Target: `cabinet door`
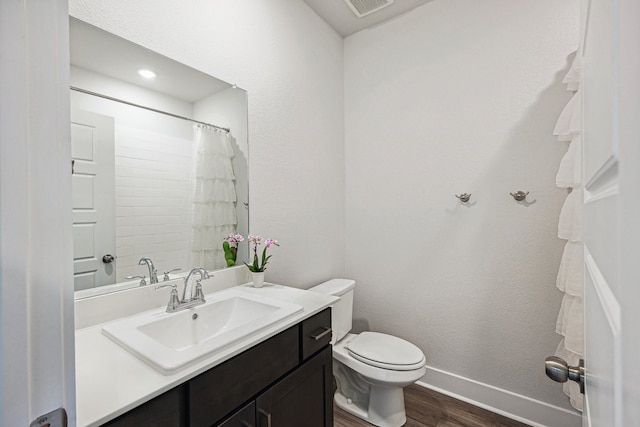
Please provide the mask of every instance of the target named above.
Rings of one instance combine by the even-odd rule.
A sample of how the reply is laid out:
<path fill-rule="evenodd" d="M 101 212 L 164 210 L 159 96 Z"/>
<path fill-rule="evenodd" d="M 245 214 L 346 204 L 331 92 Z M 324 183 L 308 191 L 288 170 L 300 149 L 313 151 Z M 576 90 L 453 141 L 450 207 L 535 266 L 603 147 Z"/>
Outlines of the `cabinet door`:
<path fill-rule="evenodd" d="M 228 419 L 219 425 L 219 427 L 255 427 L 255 402 L 252 401 Z"/>
<path fill-rule="evenodd" d="M 333 425 L 332 383 L 332 353 L 331 346 L 327 346 L 325 350 L 319 353 L 295 371 L 259 396 L 256 402 L 257 418 L 259 427 L 290 427 L 294 426 L 315 427 L 329 427 Z"/>
<path fill-rule="evenodd" d="M 191 380 L 188 385 L 190 404 L 189 411 L 190 427 L 207 427 L 213 425 L 244 404 L 288 372 L 298 365 L 299 354 L 298 327 L 294 326 L 263 342 Z"/>

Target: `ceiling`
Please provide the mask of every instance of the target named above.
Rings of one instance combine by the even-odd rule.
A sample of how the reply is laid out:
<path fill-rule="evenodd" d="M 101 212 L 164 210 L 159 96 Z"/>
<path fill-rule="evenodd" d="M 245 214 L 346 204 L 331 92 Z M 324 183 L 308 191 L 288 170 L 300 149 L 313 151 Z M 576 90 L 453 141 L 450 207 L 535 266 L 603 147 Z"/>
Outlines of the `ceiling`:
<path fill-rule="evenodd" d="M 193 103 L 197 101 L 232 86 L 225 82 L 119 37 L 77 19 L 70 18 L 70 54 L 71 65 L 104 75 Z M 137 68 L 148 68 L 154 70 L 158 76 L 152 80 L 147 80 L 140 77 L 137 72 Z"/>
<path fill-rule="evenodd" d="M 368 15 L 358 18 L 344 1 L 346 0 L 304 0 L 312 9 L 343 37 L 346 37 L 356 32 L 379 24 L 397 17 L 429 2 L 433 0 L 396 0 L 390 5 Z"/>

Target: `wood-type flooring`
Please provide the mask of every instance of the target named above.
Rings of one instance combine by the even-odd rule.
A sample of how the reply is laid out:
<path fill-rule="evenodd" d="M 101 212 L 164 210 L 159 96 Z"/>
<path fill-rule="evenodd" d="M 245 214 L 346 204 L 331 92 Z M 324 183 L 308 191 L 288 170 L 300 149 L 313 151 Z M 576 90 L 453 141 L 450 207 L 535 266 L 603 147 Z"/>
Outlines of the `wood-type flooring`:
<path fill-rule="evenodd" d="M 527 427 L 527 425 L 439 393 L 414 384 L 404 389 L 407 420 L 405 427 Z M 340 409 L 334 405 L 334 427 L 371 427 L 371 425 L 356 417 Z"/>

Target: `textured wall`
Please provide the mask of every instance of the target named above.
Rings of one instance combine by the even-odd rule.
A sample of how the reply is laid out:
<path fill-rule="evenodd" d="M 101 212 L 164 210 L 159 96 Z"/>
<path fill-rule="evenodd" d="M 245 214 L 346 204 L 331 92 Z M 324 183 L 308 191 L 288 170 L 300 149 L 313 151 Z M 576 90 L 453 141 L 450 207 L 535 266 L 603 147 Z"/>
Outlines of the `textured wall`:
<path fill-rule="evenodd" d="M 424 350 L 429 366 L 550 403 L 567 407 L 561 388 L 544 377 L 543 359 L 554 352 L 560 337 L 554 333 L 561 294 L 554 285 L 563 245 L 556 235 L 559 212 L 566 193 L 555 187 L 555 172 L 566 145 L 556 142 L 551 133 L 558 115 L 570 97 L 561 82 L 569 63 L 569 56 L 577 47 L 577 1 L 437 0 L 385 25 L 353 35 L 345 40 L 345 83 L 347 276 L 357 280 L 354 315 L 358 326 L 405 336 Z M 529 191 L 528 205 L 516 203 L 508 194 L 517 190 Z M 464 207 L 453 195 L 472 192 L 471 202 Z"/>
<path fill-rule="evenodd" d="M 71 15 L 238 86 L 248 91 L 249 119 L 251 232 L 279 239 L 281 246 L 275 250 L 266 279 L 305 288 L 329 277 L 344 275 L 344 201 L 343 40 L 302 2 L 286 0 L 200 0 L 194 1 L 168 0 L 161 2 L 153 0 L 128 1 L 70 0 Z"/>

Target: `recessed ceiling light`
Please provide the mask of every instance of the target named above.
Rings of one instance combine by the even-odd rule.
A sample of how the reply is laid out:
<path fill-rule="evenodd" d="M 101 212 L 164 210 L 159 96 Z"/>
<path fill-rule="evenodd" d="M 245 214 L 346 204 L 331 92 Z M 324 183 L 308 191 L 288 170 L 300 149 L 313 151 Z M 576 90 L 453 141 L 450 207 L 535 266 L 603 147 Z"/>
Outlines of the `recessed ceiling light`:
<path fill-rule="evenodd" d="M 145 78 L 150 79 L 154 78 L 156 77 L 156 73 L 154 71 L 147 69 L 141 68 L 137 70 L 138 74 Z"/>

